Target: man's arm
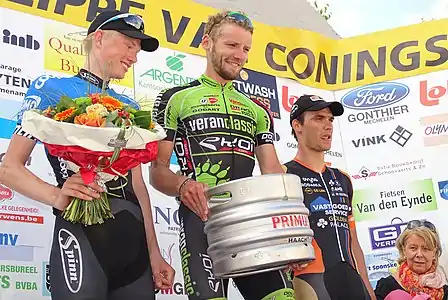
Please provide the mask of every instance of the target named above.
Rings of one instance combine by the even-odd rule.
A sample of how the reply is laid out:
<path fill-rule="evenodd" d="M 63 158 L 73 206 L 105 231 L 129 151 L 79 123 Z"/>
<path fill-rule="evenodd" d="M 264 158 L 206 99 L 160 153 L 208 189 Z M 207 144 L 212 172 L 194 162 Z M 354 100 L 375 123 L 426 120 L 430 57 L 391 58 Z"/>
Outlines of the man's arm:
<path fill-rule="evenodd" d="M 151 163 L 150 174 L 151 180 L 151 184 L 159 191 L 169 196 L 173 196 L 174 197 L 179 196 L 179 189 L 182 184 L 188 177 L 175 174 L 170 168 L 170 160 L 173 150 L 173 142 L 171 141 L 165 140 L 158 143 L 158 152 L 157 159 Z"/>
<path fill-rule="evenodd" d="M 259 165 L 261 174 L 274 174 L 285 173 L 279 161 L 274 145 L 274 137 L 275 137 L 273 120 L 271 113 L 267 107 L 266 107 L 260 102 L 256 100 L 252 100 L 256 106 L 257 119 L 256 130 L 256 143 L 255 154 L 257 158 Z"/>
<path fill-rule="evenodd" d="M 362 279 L 365 285 L 372 300 L 376 300 L 376 296 L 368 278 L 368 275 L 363 252 L 358 240 L 354 217 L 353 216 L 353 208 L 348 215 L 348 220 L 351 239 L 351 246 L 355 260 L 356 268 Z M 345 172 L 341 171 L 345 176 L 347 180 L 347 184 L 349 200 L 350 205 L 352 208 L 353 195 L 353 186 L 349 175 Z"/>
<path fill-rule="evenodd" d="M 371 299 L 375 300 L 376 298 L 374 291 L 372 287 L 368 278 L 368 275 L 365 263 L 364 254 L 360 245 L 357 237 L 356 228 L 354 225 L 354 220 L 351 220 L 350 228 L 351 240 L 352 238 L 351 246 L 353 250 L 353 253 L 357 269 L 368 291 L 371 298 Z"/>
<path fill-rule="evenodd" d="M 158 150 L 157 159 L 151 163 L 150 176 L 152 185 L 159 191 L 169 196 L 180 196 L 180 200 L 189 208 L 197 214 L 201 219 L 206 220 L 208 213 L 208 207 L 205 192 L 206 185 L 195 181 L 185 176 L 177 175 L 170 169 L 170 159 L 173 152 L 175 136 L 176 136 L 177 124 L 181 111 L 180 100 L 175 98 L 176 88 L 172 88 L 159 94 L 154 103 L 153 118 L 156 122 L 166 130 L 167 137 L 158 143 Z"/>
<path fill-rule="evenodd" d="M 17 192 L 29 198 L 60 209 L 60 207 L 56 207 L 56 200 L 59 193 L 60 189 L 42 180 L 31 172 L 25 167 L 25 164 L 31 154 L 36 143 L 36 141 L 21 135 L 13 134 L 9 144 L 8 148 L 0 166 L 0 183 L 5 185 Z"/>
<path fill-rule="evenodd" d="M 273 144 L 264 144 L 256 147 L 255 152 L 260 168 L 261 174 L 274 174 L 285 173 L 279 161 L 275 148 Z"/>
<path fill-rule="evenodd" d="M 140 165 L 132 169 L 132 185 L 140 205 L 142 211 L 147 239 L 148 246 L 151 253 L 160 253 L 160 251 L 154 227 L 153 219 L 152 214 L 151 204 L 149 196 L 146 185 L 143 179 L 141 165 Z"/>

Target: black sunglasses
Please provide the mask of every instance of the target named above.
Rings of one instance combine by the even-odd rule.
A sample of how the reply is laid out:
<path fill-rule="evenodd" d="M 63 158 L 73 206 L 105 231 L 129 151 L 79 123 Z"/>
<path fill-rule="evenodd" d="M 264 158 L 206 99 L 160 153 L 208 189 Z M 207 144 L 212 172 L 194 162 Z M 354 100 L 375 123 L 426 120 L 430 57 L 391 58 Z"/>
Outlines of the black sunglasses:
<path fill-rule="evenodd" d="M 428 221 L 424 220 L 423 221 L 419 220 L 412 220 L 407 223 L 406 229 L 412 229 L 420 227 L 425 227 L 429 229 L 435 233 L 437 232 L 434 224 Z"/>

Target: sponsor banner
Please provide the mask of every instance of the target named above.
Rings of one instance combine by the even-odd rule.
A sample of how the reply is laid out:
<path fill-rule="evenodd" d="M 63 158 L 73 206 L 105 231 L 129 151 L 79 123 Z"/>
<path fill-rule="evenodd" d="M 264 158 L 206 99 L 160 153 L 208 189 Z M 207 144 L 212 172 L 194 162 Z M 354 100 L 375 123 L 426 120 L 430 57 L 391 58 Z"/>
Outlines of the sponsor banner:
<path fill-rule="evenodd" d="M 414 213 L 418 214 L 420 212 L 437 210 L 437 202 L 432 180 L 430 178 L 418 181 L 402 183 L 402 182 L 396 183 L 393 187 L 389 185 L 378 186 L 374 188 L 368 188 L 355 191 L 353 201 L 353 212 L 356 221 L 372 220 L 376 218 L 384 218 L 389 215 L 395 214 L 399 212 L 410 213 Z"/>
<path fill-rule="evenodd" d="M 277 88 L 276 77 L 248 69 L 243 69 L 239 74 L 238 78 L 233 81 L 235 88 L 246 95 L 251 99 L 262 104 L 267 108 L 268 108 L 274 118 L 279 119 L 281 118 L 280 113 L 279 98 L 279 94 Z"/>
<path fill-rule="evenodd" d="M 19 101 L 23 100 L 23 94 L 26 90 L 30 80 L 39 74 L 43 69 L 43 64 L 44 32 L 43 34 L 44 19 L 36 16 L 26 15 L 26 24 L 33 24 L 24 26 L 24 14 L 13 10 L 2 10 L 0 21 L 0 50 L 1 54 L 0 61 L 0 92 L 0 98 Z"/>
<path fill-rule="evenodd" d="M 444 28 L 448 27 L 448 19 L 438 20 L 346 39 L 333 40 L 307 30 L 272 26 L 254 21 L 255 28 L 254 39 L 251 51 L 251 58 L 247 66 L 250 69 L 276 76 L 294 79 L 305 85 L 326 89 L 335 90 L 377 82 L 418 75 L 445 69 L 447 62 L 446 57 L 448 42 Z M 122 11 L 129 11 L 141 14 L 149 26 L 146 32 L 160 38 L 161 46 L 196 55 L 204 55 L 204 51 L 200 46 L 201 38 L 208 15 L 215 13 L 216 9 L 199 4 L 190 0 L 176 1 L 109 1 L 106 7 L 100 7 L 100 3 L 64 4 L 56 5 L 57 0 L 49 1 L 45 7 L 37 3 L 11 0 L 0 4 L 4 7 L 86 28 L 98 12 L 103 8 L 114 9 L 119 7 L 120 2 Z M 407 60 L 402 59 L 406 56 Z"/>
<path fill-rule="evenodd" d="M 439 114 L 435 115 L 422 117 L 420 120 L 420 123 L 425 147 L 430 147 L 448 144 L 448 113 Z"/>
<path fill-rule="evenodd" d="M 42 287 L 42 280 L 41 282 L 42 272 L 41 265 L 37 263 L 20 262 L 10 260 L 12 261 L 0 261 L 0 293 L 7 298 L 12 296 L 19 293 L 25 293 L 29 295 L 30 293 L 37 294 Z"/>
<path fill-rule="evenodd" d="M 138 62 L 134 67 L 135 99 L 144 107 L 151 108 L 156 97 L 162 90 L 176 86 L 184 85 L 194 80 L 201 75 L 205 68 L 206 63 L 202 57 L 175 51 L 171 49 L 160 48 L 155 52 L 140 52 L 138 55 Z"/>
<path fill-rule="evenodd" d="M 436 72 L 428 74 L 424 76 L 418 76 L 417 79 L 416 85 L 419 89 L 419 97 L 421 108 L 426 111 L 439 112 L 441 108 L 448 108 L 448 82 L 447 77 L 448 73 L 445 69 L 445 71 Z"/>
<path fill-rule="evenodd" d="M 395 272 L 398 267 L 398 252 L 396 249 L 392 249 L 387 252 L 380 252 L 370 253 L 365 255 L 365 262 L 367 270 L 368 277 L 371 284 L 374 289 L 379 279 L 387 277 Z"/>
<path fill-rule="evenodd" d="M 406 228 L 408 222 L 404 222 L 400 217 L 394 217 L 388 225 L 373 226 L 368 228 L 371 245 L 371 250 L 380 250 L 390 248 L 394 248 L 396 243 L 397 239 L 400 235 Z"/>

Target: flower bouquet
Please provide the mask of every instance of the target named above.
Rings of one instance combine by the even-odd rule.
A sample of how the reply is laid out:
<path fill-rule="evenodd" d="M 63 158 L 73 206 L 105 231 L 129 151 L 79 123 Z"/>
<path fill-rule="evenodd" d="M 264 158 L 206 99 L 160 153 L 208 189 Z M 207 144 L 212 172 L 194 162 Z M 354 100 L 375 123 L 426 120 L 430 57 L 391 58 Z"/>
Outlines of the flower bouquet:
<path fill-rule="evenodd" d="M 125 184 L 115 189 L 119 189 L 127 184 L 126 175 L 128 171 L 142 163 L 147 163 L 156 159 L 157 153 L 157 141 L 167 137 L 162 127 L 151 120 L 151 111 L 138 110 L 110 96 L 103 94 L 91 94 L 87 96 L 72 99 L 63 95 L 55 107 L 51 106 L 44 110 L 30 110 L 25 112 L 23 116 L 22 127 L 27 132 L 43 143 L 48 152 L 52 155 L 66 160 L 71 170 L 75 172 L 79 171 L 86 185 L 95 182 L 104 188 L 105 192 L 101 193 L 100 198 L 90 201 L 74 198 L 62 213 L 63 219 L 75 223 L 81 223 L 85 225 L 102 224 L 106 219 L 113 218 L 107 194 L 114 195 L 111 191 L 107 189 L 105 183 L 116 178 L 121 177 L 125 179 Z"/>

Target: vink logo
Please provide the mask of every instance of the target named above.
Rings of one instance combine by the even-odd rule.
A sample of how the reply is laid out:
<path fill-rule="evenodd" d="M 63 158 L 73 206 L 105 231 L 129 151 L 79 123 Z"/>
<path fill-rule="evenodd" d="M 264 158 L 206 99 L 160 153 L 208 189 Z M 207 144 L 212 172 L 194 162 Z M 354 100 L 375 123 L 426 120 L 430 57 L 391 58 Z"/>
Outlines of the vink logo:
<path fill-rule="evenodd" d="M 392 219 L 392 220 L 390 225 L 387 225 L 369 228 L 369 231 L 372 249 L 373 250 L 388 248 L 395 247 L 396 240 L 406 227 L 407 223 L 402 221 L 401 218 L 396 217 Z M 399 220 L 400 223 L 393 224 L 394 220 Z"/>
<path fill-rule="evenodd" d="M 365 137 L 354 140 L 352 140 L 354 147 L 359 148 L 360 146 L 365 147 L 373 145 L 377 145 L 379 144 L 386 143 L 385 135 L 384 134 L 382 135 L 373 136 L 369 137 Z"/>
<path fill-rule="evenodd" d="M 442 182 L 438 182 L 438 186 L 440 195 L 443 199 L 448 200 L 448 181 L 440 181 Z"/>
<path fill-rule="evenodd" d="M 409 93 L 409 87 L 401 83 L 387 82 L 382 82 L 360 87 L 349 92 L 342 97 L 341 102 L 346 107 L 357 110 L 365 110 L 378 108 L 391 105 L 405 98 Z"/>
<path fill-rule="evenodd" d="M 26 37 L 17 36 L 7 29 L 4 29 L 3 32 L 3 38 L 2 36 L 3 43 L 11 45 L 29 49 L 33 50 L 37 50 L 41 47 L 38 41 L 34 39 L 32 35 L 27 34 Z"/>
<path fill-rule="evenodd" d="M 58 234 L 58 238 L 63 269 L 65 280 L 68 288 L 72 293 L 76 293 L 80 290 L 82 283 L 83 269 L 82 259 L 82 255 L 80 245 L 76 237 L 69 231 L 65 229 L 60 229 Z"/>

